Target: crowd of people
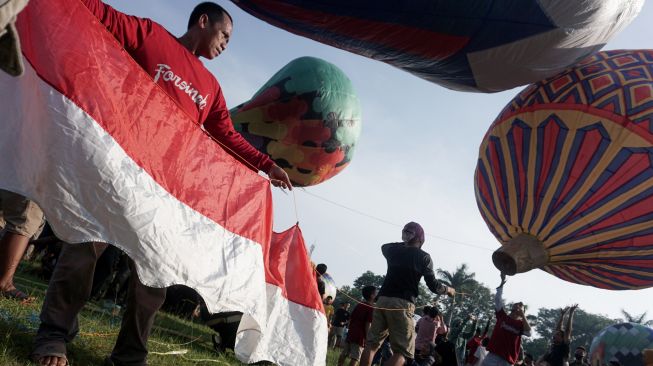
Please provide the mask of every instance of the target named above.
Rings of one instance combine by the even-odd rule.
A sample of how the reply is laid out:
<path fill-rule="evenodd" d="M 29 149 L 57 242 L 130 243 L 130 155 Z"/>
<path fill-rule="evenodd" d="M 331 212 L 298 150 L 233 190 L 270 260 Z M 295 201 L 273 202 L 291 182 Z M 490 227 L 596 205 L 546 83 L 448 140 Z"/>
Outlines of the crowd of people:
<path fill-rule="evenodd" d="M 418 285 L 423 277 L 433 294 L 455 296 L 456 291 L 436 279 L 431 256 L 420 248 L 424 242 L 424 231 L 419 224 L 412 222 L 405 226 L 402 232 L 402 242 L 385 244 L 380 248 L 389 266 L 381 289 L 370 286 L 363 287 L 362 298 L 350 313 L 347 298 L 338 304 L 335 313 L 332 296 L 324 297 L 325 311 L 330 328 L 328 341 L 330 348 L 339 350 L 338 366 L 348 365 L 421 366 L 589 366 L 586 349 L 580 345 L 574 350 L 573 359 L 570 359 L 570 346 L 574 313 L 578 306 L 574 305 L 562 310 L 547 352 L 537 357 L 524 351 L 521 338 L 531 336 L 531 327 L 525 314 L 525 305 L 520 301 L 506 307 L 503 300 L 503 289 L 507 278 L 503 273 L 495 295 L 495 313 L 479 326 L 479 317 L 471 315 L 448 324 L 436 304 L 422 307 L 419 316 L 415 316 L 415 303 L 418 293 Z"/>

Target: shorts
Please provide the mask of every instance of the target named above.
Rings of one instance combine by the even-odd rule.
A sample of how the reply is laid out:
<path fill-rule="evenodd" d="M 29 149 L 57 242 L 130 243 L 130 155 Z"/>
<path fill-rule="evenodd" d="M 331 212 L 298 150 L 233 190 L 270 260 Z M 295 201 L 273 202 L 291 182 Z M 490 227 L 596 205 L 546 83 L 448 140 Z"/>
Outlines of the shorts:
<path fill-rule="evenodd" d="M 30 200 L 23 196 L 12 192 L 0 189 L 0 227 L 7 231 L 33 239 L 38 238 L 45 224 L 44 215 L 41 209 L 34 201 Z"/>
<path fill-rule="evenodd" d="M 414 358 L 415 348 L 415 326 L 413 318 L 415 309 L 415 305 L 412 302 L 399 298 L 380 296 L 376 303 L 376 307 L 374 311 L 372 324 L 367 336 L 367 345 L 373 349 L 378 349 L 385 338 L 389 336 L 390 345 L 393 352 L 401 354 L 407 358 Z M 385 309 L 402 309 L 400 310 L 383 310 Z"/>
<path fill-rule="evenodd" d="M 345 342 L 344 346 L 341 352 L 341 355 L 345 355 L 350 358 L 354 360 L 359 361 L 361 357 L 363 349 L 363 347 L 355 343 Z"/>

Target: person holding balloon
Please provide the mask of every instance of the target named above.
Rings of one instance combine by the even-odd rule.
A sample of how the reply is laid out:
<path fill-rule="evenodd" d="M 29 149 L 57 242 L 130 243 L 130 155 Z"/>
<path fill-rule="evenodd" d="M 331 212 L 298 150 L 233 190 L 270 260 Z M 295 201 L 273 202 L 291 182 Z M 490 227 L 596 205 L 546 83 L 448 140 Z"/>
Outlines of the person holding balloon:
<path fill-rule="evenodd" d="M 505 311 L 502 297 L 503 287 L 506 282 L 506 275 L 502 273 L 500 286 L 497 289 L 495 296 L 496 322 L 487 348 L 489 352 L 485 358 L 482 366 L 510 366 L 516 364 L 518 360 L 521 347 L 521 339 L 522 335 L 530 336 L 531 332 L 531 328 L 524 313 L 524 304 L 521 302 L 513 303 L 510 314 Z"/>

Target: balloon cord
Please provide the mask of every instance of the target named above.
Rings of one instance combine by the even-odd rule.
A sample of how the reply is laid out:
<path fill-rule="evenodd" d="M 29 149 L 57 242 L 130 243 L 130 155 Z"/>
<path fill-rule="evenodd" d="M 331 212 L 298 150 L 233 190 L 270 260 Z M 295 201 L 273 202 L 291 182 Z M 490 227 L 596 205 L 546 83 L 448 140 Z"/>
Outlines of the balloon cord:
<path fill-rule="evenodd" d="M 297 205 L 297 201 L 296 197 L 295 190 L 292 190 L 293 198 L 294 207 L 296 219 L 296 223 L 298 224 L 299 223 L 298 212 Z"/>

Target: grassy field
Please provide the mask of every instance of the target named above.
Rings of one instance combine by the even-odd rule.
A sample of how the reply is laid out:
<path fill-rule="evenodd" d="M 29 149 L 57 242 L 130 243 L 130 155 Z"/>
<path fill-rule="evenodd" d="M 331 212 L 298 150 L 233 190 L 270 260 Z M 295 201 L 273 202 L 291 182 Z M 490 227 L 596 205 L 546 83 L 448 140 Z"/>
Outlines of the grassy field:
<path fill-rule="evenodd" d="M 200 324 L 187 321 L 160 311 L 156 319 L 152 336 L 150 337 L 148 363 L 153 366 L 166 365 L 180 366 L 185 365 L 244 365 L 231 353 L 219 355 L 213 351 L 211 339 L 212 330 Z M 39 324 L 39 314 L 47 284 L 29 273 L 29 268 L 21 267 L 15 279 L 17 286 L 37 299 L 32 304 L 21 304 L 16 301 L 0 298 L 0 365 L 10 366 L 36 365 L 28 360 L 34 334 Z M 84 366 L 101 364 L 105 356 L 110 353 L 120 326 L 120 315 L 112 315 L 98 303 L 89 302 L 80 315 L 80 334 L 68 347 L 68 358 L 72 366 Z M 336 365 L 337 353 L 329 352 L 326 365 Z"/>

